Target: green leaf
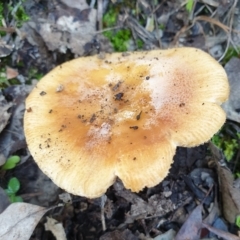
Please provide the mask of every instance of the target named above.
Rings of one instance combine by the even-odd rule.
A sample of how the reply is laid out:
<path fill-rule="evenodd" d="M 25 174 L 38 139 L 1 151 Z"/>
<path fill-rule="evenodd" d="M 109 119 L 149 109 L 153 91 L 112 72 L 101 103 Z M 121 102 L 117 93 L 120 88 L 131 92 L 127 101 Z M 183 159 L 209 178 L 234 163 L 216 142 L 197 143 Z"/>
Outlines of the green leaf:
<path fill-rule="evenodd" d="M 15 177 L 14 177 L 10 179 L 8 183 L 8 189 L 6 189 L 10 192 L 8 193 L 16 193 L 20 188 L 20 184 L 19 180 Z"/>
<path fill-rule="evenodd" d="M 23 202 L 23 201 L 22 197 L 14 195 L 13 194 L 10 198 L 10 200 L 12 203 L 17 202 Z"/>
<path fill-rule="evenodd" d="M 12 194 L 8 196 L 11 203 L 13 203 L 15 198 L 15 194 Z"/>
<path fill-rule="evenodd" d="M 4 190 L 9 197 L 10 195 L 14 194 L 11 190 L 7 189 Z"/>
<path fill-rule="evenodd" d="M 240 228 L 240 216 L 239 214 L 236 218 L 236 222 L 235 222 L 238 227 Z"/>
<path fill-rule="evenodd" d="M 20 157 L 18 156 L 11 156 L 11 158 L 10 156 L 2 167 L 2 169 L 7 170 L 13 169 L 16 165 L 19 161 L 20 163 Z"/>
<path fill-rule="evenodd" d="M 189 12 L 191 12 L 194 4 L 194 0 L 188 0 L 187 4 L 186 5 L 186 10 Z"/>

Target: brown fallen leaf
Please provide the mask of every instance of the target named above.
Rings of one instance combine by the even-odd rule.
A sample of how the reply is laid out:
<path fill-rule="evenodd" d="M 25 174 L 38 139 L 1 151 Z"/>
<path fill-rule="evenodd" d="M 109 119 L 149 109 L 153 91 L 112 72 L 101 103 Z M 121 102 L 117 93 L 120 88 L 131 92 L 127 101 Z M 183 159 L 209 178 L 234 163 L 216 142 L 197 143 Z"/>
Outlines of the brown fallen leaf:
<path fill-rule="evenodd" d="M 215 162 L 217 166 L 217 169 L 219 180 L 221 195 L 223 205 L 222 208 L 224 216 L 228 222 L 229 222 L 233 224 L 235 223 L 236 216 L 240 214 L 240 190 L 237 188 L 233 187 L 233 175 L 230 170 L 225 167 L 226 166 L 221 166 L 219 161 L 224 158 L 220 151 L 215 145 L 210 142 L 210 148 L 212 152 Z"/>
<path fill-rule="evenodd" d="M 232 234 L 228 232 L 223 231 L 219 229 L 213 227 L 207 224 L 203 223 L 202 222 L 202 226 L 206 228 L 213 233 L 219 237 L 220 237 L 226 240 L 240 240 L 240 238 L 235 235 Z"/>
<path fill-rule="evenodd" d="M 219 165 L 218 167 L 220 186 L 221 184 L 221 189 L 223 204 L 223 212 L 226 219 L 231 223 L 235 223 L 236 216 L 240 214 L 240 193 L 239 189 L 234 188 L 233 185 L 233 176 L 230 170 L 224 168 Z"/>
<path fill-rule="evenodd" d="M 14 48 L 14 47 L 13 43 L 12 45 L 7 43 L 7 42 L 1 39 L 0 40 L 0 58 L 3 57 L 5 57 L 11 54 Z M 6 31 L 6 33 L 7 31 L 8 33 L 7 28 L 0 28 L 1 32 L 2 31 L 5 29 Z"/>
<path fill-rule="evenodd" d="M 92 41 L 96 33 L 97 12 L 95 8 L 90 8 L 85 1 L 81 0 L 80 4 L 73 4 L 73 0 L 67 4 L 63 1 L 52 1 L 52 4 L 56 4 L 52 7 L 49 6 L 46 17 L 40 17 L 36 18 L 32 17 L 31 21 L 25 22 L 19 31 L 20 32 L 19 36 L 23 39 L 25 39 L 34 46 L 39 46 L 38 42 L 44 42 L 47 47 L 49 51 L 57 51 L 61 53 L 65 53 L 69 50 L 77 56 L 84 54 L 85 50 L 85 44 Z"/>
<path fill-rule="evenodd" d="M 2 91 L 0 91 L 0 132 L 4 129 L 8 122 L 11 115 L 12 114 L 8 112 L 11 107 L 12 107 L 12 103 L 7 102 L 5 98 L 2 93 Z"/>
<path fill-rule="evenodd" d="M 185 223 L 183 224 L 181 228 L 177 234 L 175 238 L 175 240 L 181 240 L 185 239 L 192 240 L 199 240 L 202 226 L 202 205 L 200 205 L 196 207 L 189 216 Z"/>
<path fill-rule="evenodd" d="M 230 96 L 228 100 L 228 101 L 223 104 L 223 107 L 227 114 L 227 118 L 231 120 L 235 121 L 239 123 L 240 121 L 240 115 L 239 111 L 240 107 L 240 100 L 239 96 L 240 88 L 240 83 L 239 79 L 240 71 L 239 65 L 240 67 L 240 59 L 235 57 L 234 57 L 225 65 L 225 69 L 227 73 L 230 85 Z"/>
<path fill-rule="evenodd" d="M 149 201 L 145 201 L 140 197 L 136 194 L 124 188 L 122 183 L 117 181 L 114 185 L 114 189 L 116 190 L 116 195 L 117 195 L 123 198 L 127 201 L 131 203 L 131 209 L 127 215 L 126 217 L 126 221 L 124 222 L 128 223 L 132 222 L 137 219 L 144 219 L 148 217 L 153 217 L 165 215 L 168 212 L 172 212 L 175 208 L 175 206 L 170 199 L 167 198 L 162 195 L 153 195 L 147 200 Z"/>
<path fill-rule="evenodd" d="M 0 239 L 3 240 L 28 240 L 30 237 L 37 224 L 42 217 L 49 209 L 26 203 L 14 203 L 10 205 L 9 205 L 1 215 L 0 213 Z"/>
<path fill-rule="evenodd" d="M 1 91 L 0 94 L 0 133 L 1 131 L 0 138 L 0 153 L 6 158 L 8 157 L 18 150 L 26 147 L 25 138 L 23 131 L 23 116 L 25 109 L 25 104 L 24 102 L 26 97 L 34 86 L 28 86 L 18 85 L 16 86 L 12 86 L 4 89 L 4 95 L 13 100 L 10 104 L 6 102 L 5 98 L 1 97 Z M 11 114 L 7 112 L 10 107 L 12 107 Z"/>
<path fill-rule="evenodd" d="M 18 76 L 19 74 L 17 70 L 18 69 L 16 69 L 6 66 L 6 78 L 8 79 L 12 79 Z"/>

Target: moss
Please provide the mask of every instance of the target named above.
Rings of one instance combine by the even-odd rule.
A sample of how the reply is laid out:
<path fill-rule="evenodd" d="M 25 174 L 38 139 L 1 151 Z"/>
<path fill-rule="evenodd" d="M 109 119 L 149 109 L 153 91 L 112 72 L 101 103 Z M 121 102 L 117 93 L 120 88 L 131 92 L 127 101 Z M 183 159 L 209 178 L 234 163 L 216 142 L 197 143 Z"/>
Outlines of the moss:
<path fill-rule="evenodd" d="M 103 32 L 103 35 L 108 38 L 111 42 L 115 51 L 120 52 L 127 51 L 128 47 L 128 43 L 129 41 L 132 37 L 131 31 L 128 29 L 124 29 L 126 28 L 122 29 L 118 29 L 110 30 Z M 106 13 L 103 17 L 103 27 L 106 28 L 112 28 L 116 26 L 117 24 L 117 20 L 118 16 L 120 13 L 121 5 L 112 5 L 111 7 Z"/>
<path fill-rule="evenodd" d="M 164 30 L 165 30 L 165 25 L 164 24 L 160 24 L 159 27 L 159 29 Z"/>
<path fill-rule="evenodd" d="M 39 73 L 39 70 L 33 67 L 28 71 L 28 76 L 27 76 L 29 80 L 35 79 L 39 80 L 45 75 L 43 73 Z"/>
<path fill-rule="evenodd" d="M 104 34 L 111 42 L 113 45 L 115 51 L 120 52 L 127 51 L 127 48 L 128 42 L 131 38 L 131 31 L 128 29 L 122 29 L 115 32 L 116 31 L 106 31 Z"/>
<path fill-rule="evenodd" d="M 3 24 L 2 24 L 4 17 L 4 6 L 3 5 L 5 4 L 1 3 L 0 4 L 0 27 L 3 27 Z M 2 31 L 0 31 L 0 36 L 2 36 L 6 35 L 6 32 Z"/>
<path fill-rule="evenodd" d="M 0 26 L 3 27 L 3 23 L 2 25 L 3 20 L 10 22 L 13 18 L 15 20 L 16 24 L 15 26 L 19 28 L 20 27 L 22 26 L 24 22 L 28 21 L 30 18 L 26 12 L 23 6 L 23 3 L 26 1 L 24 0 L 18 2 L 18 6 L 14 5 L 12 5 L 12 2 L 8 3 L 9 4 L 4 3 L 0 3 Z M 0 35 L 3 36 L 7 33 L 4 31 L 0 31 Z M 8 15 L 8 19 L 7 20 L 5 15 Z M 7 6 L 7 11 L 6 9 Z"/>
<path fill-rule="evenodd" d="M 136 43 L 137 41 L 137 47 L 138 49 L 142 49 L 144 44 L 144 43 L 141 39 L 137 39 Z"/>
<path fill-rule="evenodd" d="M 16 27 L 18 27 L 18 28 L 22 26 L 24 22 L 28 21 L 30 18 L 26 12 L 23 6 L 23 3 L 26 1 L 24 0 L 20 1 L 19 0 L 19 5 L 15 10 L 15 6 L 13 6 L 10 4 L 8 4 L 8 8 L 16 22 Z"/>
<path fill-rule="evenodd" d="M 2 21 L 4 17 L 3 14 L 4 6 L 3 8 L 3 3 L 0 3 L 0 23 L 2 27 Z"/>
<path fill-rule="evenodd" d="M 111 27 L 115 26 L 117 19 L 118 11 L 117 11 L 112 8 L 103 16 L 103 23 L 104 27 Z"/>
<path fill-rule="evenodd" d="M 211 141 L 218 147 L 222 150 L 227 161 L 231 161 L 234 156 L 239 148 L 239 143 L 238 143 L 240 139 L 240 133 L 236 133 L 236 138 L 233 138 L 228 135 L 225 131 L 225 129 L 224 128 L 221 132 L 213 136 L 212 140 Z"/>

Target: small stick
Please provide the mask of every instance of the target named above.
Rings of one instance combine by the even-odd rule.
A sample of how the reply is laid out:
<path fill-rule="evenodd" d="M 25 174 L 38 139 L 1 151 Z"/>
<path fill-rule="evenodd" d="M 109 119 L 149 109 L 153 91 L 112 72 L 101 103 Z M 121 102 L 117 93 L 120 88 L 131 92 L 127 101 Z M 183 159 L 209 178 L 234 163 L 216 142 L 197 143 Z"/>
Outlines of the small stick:
<path fill-rule="evenodd" d="M 103 231 L 106 231 L 106 225 L 104 213 L 104 208 L 107 198 L 105 194 L 101 196 L 101 215 L 102 227 Z"/>
<path fill-rule="evenodd" d="M 98 0 L 97 4 L 98 2 L 97 9 L 98 7 L 97 12 L 97 16 L 98 26 L 98 30 L 102 31 L 103 27 L 102 21 L 103 13 L 103 0 Z"/>

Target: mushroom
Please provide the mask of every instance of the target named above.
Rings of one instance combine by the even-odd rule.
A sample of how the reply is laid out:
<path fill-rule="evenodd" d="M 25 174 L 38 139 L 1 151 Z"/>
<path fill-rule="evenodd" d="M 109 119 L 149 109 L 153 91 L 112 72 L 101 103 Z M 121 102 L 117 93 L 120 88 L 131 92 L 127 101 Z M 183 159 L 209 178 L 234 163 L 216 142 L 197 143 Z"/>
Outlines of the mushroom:
<path fill-rule="evenodd" d="M 103 60 L 95 56 L 79 58 L 65 63 L 57 67 L 43 77 L 28 97 L 26 101 L 26 110 L 24 118 L 25 132 L 28 147 L 33 157 L 43 172 L 47 175 L 60 187 L 73 194 L 93 198 L 101 196 L 118 176 L 127 188 L 137 192 L 146 187 L 153 187 L 162 181 L 167 175 L 171 166 L 177 146 L 193 147 L 208 141 L 221 127 L 224 123 L 226 118 L 225 113 L 219 105 L 228 99 L 229 87 L 226 73 L 219 63 L 206 53 L 198 49 L 192 48 L 175 48 L 167 50 L 156 50 L 145 52 L 135 52 L 128 54 L 115 53 L 106 55 Z"/>

